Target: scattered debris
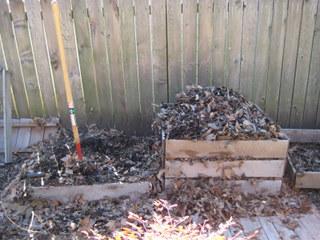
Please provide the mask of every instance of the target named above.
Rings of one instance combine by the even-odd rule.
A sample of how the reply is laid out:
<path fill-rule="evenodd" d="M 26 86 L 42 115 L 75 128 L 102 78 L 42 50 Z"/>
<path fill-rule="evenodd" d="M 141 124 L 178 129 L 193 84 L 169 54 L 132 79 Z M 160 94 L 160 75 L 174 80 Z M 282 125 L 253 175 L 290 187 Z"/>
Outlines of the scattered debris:
<path fill-rule="evenodd" d="M 82 146 L 84 153 L 84 157 L 83 161 L 77 161 L 73 146 L 73 140 L 69 132 L 63 129 L 59 131 L 57 138 L 51 139 L 38 145 L 33 149 L 33 153 L 30 158 L 26 163 L 26 171 L 24 176 L 32 186 L 49 185 L 85 185 L 97 183 L 130 182 L 135 182 L 143 180 L 157 174 L 160 167 L 160 143 L 151 137 L 130 137 L 119 131 L 113 129 L 108 131 L 104 130 L 99 130 L 96 126 L 92 126 L 81 136 L 82 142 Z"/>
<path fill-rule="evenodd" d="M 298 172 L 311 171 L 316 172 L 320 172 L 320 144 L 313 143 L 315 144 L 307 143 L 302 144 L 300 143 L 294 143 L 296 144 L 292 144 L 288 152 L 290 159 L 294 166 L 297 171 Z"/>
<path fill-rule="evenodd" d="M 162 104 L 156 119 L 153 124 L 153 128 L 159 135 L 163 129 L 169 139 L 193 139 L 214 140 L 219 139 L 223 140 L 230 139 L 261 139 L 282 138 L 286 137 L 280 133 L 280 128 L 277 124 L 264 114 L 262 110 L 256 105 L 248 101 L 241 95 L 234 90 L 223 87 L 221 88 L 215 87 L 187 86 L 186 91 L 176 95 L 176 103 L 166 103 Z"/>

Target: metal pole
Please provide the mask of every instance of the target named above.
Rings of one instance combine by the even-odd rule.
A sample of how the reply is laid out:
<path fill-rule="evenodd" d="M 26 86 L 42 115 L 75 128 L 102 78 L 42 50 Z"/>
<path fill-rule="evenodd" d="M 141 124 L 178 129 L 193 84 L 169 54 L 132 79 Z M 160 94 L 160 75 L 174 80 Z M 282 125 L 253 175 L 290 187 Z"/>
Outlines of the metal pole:
<path fill-rule="evenodd" d="M 61 65 L 62 69 L 66 95 L 68 104 L 68 108 L 71 122 L 74 139 L 74 143 L 75 141 L 77 155 L 79 160 L 82 160 L 83 156 L 80 141 L 77 124 L 76 121 L 75 110 L 72 93 L 70 80 L 69 80 L 67 63 L 66 60 L 64 48 L 64 45 L 62 37 L 61 23 L 60 16 L 60 10 L 58 4 L 56 0 L 52 0 L 51 4 L 54 20 L 55 30 L 57 39 L 60 58 Z"/>
<path fill-rule="evenodd" d="M 3 93 L 3 109 L 4 129 L 4 147 L 5 159 L 5 163 L 8 163 L 12 161 L 12 146 L 11 142 L 12 130 L 12 117 L 11 106 L 10 85 L 10 75 L 9 73 L 8 75 L 6 70 L 3 66 L 1 70 L 2 71 L 2 75 Z"/>

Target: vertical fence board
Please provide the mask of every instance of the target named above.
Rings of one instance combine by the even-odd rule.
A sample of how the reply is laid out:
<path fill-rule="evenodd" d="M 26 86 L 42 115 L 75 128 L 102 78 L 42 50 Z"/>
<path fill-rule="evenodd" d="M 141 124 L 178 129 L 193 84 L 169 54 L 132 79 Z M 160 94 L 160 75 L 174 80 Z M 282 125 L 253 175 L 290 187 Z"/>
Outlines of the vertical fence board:
<path fill-rule="evenodd" d="M 154 98 L 155 104 L 159 104 L 168 100 L 167 97 L 167 59 L 166 28 L 166 13 L 165 0 L 151 0 L 151 17 L 152 45 L 153 69 L 154 91 Z"/>
<path fill-rule="evenodd" d="M 71 5 L 70 0 L 57 0 L 60 8 L 61 20 L 61 25 L 63 34 L 65 51 L 68 68 L 69 76 L 71 83 L 72 90 L 75 107 L 76 111 L 77 121 L 79 125 L 83 125 L 87 123 L 86 108 L 86 104 L 84 98 L 82 85 L 79 66 L 77 51 L 75 36 L 74 28 L 73 15 L 71 9 Z"/>
<path fill-rule="evenodd" d="M 188 0 L 183 2 L 183 31 L 182 29 L 183 44 L 183 88 L 188 85 L 196 84 L 196 50 L 197 24 L 196 26 L 197 20 L 197 0 Z"/>
<path fill-rule="evenodd" d="M 141 121 L 141 116 L 139 84 L 137 76 L 137 57 L 136 48 L 135 29 L 134 25 L 133 4 L 132 0 L 120 0 L 120 4 L 119 9 L 120 13 L 121 31 L 122 49 L 123 59 L 124 77 L 126 92 L 127 102 L 128 124 L 130 127 L 129 132 L 135 133 L 139 128 Z"/>
<path fill-rule="evenodd" d="M 199 68 L 198 83 L 203 86 L 207 86 L 212 85 L 212 49 L 213 27 L 214 26 L 213 19 L 213 0 L 203 0 L 199 2 L 199 48 L 198 52 L 199 64 Z"/>
<path fill-rule="evenodd" d="M 139 77 L 140 89 L 141 109 L 143 120 L 144 126 L 150 126 L 152 121 L 153 115 L 153 106 L 152 83 L 152 69 L 151 46 L 151 38 L 149 12 L 149 0 L 135 0 L 136 18 L 136 29 L 137 41 L 138 59 Z"/>
<path fill-rule="evenodd" d="M 50 72 L 54 80 L 54 84 L 56 96 L 58 112 L 62 122 L 64 125 L 67 121 L 68 117 L 67 104 L 64 85 L 62 70 L 61 65 L 59 58 L 58 48 L 55 31 L 52 12 L 51 7 L 51 0 L 41 0 L 40 2 L 43 19 L 43 23 L 45 34 L 45 38 L 47 45 L 47 49 L 49 56 L 50 64 L 49 62 Z"/>
<path fill-rule="evenodd" d="M 100 106 L 101 114 L 99 117 L 99 123 L 104 126 L 112 126 L 113 122 L 113 108 L 111 87 L 109 59 L 108 58 L 106 44 L 107 39 L 106 32 L 105 19 L 104 21 L 102 2 L 99 0 L 91 0 L 87 1 L 89 17 L 91 38 L 93 51 L 94 67 L 96 79 L 97 89 Z"/>
<path fill-rule="evenodd" d="M 181 42 L 182 38 L 181 31 L 182 16 L 181 11 L 181 5 L 180 1 L 174 0 L 167 0 L 167 21 L 168 55 L 168 70 L 169 80 L 168 78 L 169 84 L 169 97 L 170 101 L 174 101 L 176 93 L 181 91 L 182 89 L 182 46 Z"/>
<path fill-rule="evenodd" d="M 35 64 L 38 75 L 40 86 L 41 91 L 43 98 L 46 115 L 52 117 L 57 116 L 57 110 L 54 91 L 51 77 L 47 52 L 42 23 L 40 2 L 32 0 L 25 0 L 25 6 L 26 10 L 28 19 L 28 24 L 30 31 L 31 38 L 33 47 Z"/>
<path fill-rule="evenodd" d="M 272 17 L 273 1 L 260 1 L 259 4 L 258 22 L 257 31 L 257 40 L 255 60 L 255 64 L 254 69 L 255 75 L 253 83 L 251 87 L 253 88 L 252 93 L 253 91 L 253 101 L 257 104 L 263 109 L 265 108 L 265 98 L 266 100 L 265 92 L 268 72 L 269 54 L 270 41 L 271 31 Z"/>
<path fill-rule="evenodd" d="M 319 69 L 320 63 L 320 3 L 318 2 L 316 21 L 314 29 L 314 33 L 312 49 L 310 65 L 310 69 L 308 81 L 308 85 L 306 95 L 303 117 L 303 128 L 312 128 L 319 127 L 320 124 L 316 125 L 317 116 L 317 112 L 319 104 L 320 96 L 320 73 Z M 319 120 L 320 122 L 320 117 Z"/>
<path fill-rule="evenodd" d="M 252 99 L 252 84 L 254 76 L 254 64 L 255 54 L 256 38 L 257 16 L 258 0 L 245 0 L 244 2 L 242 30 L 242 35 L 241 58 L 240 81 L 240 91 L 247 99 Z"/>
<path fill-rule="evenodd" d="M 29 110 L 28 101 L 26 93 L 18 56 L 16 47 L 15 42 L 11 19 L 10 16 L 8 6 L 6 1 L 0 1 L 0 21 L 1 23 L 0 32 L 2 40 L 4 53 L 6 57 L 7 64 L 8 69 L 11 74 L 11 80 L 13 91 L 15 96 L 17 96 L 16 101 L 19 116 L 24 117 L 29 115 Z"/>
<path fill-rule="evenodd" d="M 214 26 L 213 35 L 213 51 L 212 74 L 213 84 L 219 86 L 225 85 L 225 80 L 224 76 L 225 72 L 225 57 L 226 31 L 227 27 L 228 7 L 228 0 L 215 0 L 214 3 L 214 18 L 213 22 Z"/>
<path fill-rule="evenodd" d="M 86 4 L 86 0 L 72 0 L 72 4 L 74 23 L 75 27 L 76 39 L 78 47 L 78 52 L 80 64 L 80 68 L 83 88 L 86 105 L 86 111 L 88 123 L 94 123 L 98 121 L 100 113 L 100 108 L 98 98 L 96 82 L 96 76 L 94 70 L 93 52 L 91 44 L 89 24 L 88 20 Z"/>
<path fill-rule="evenodd" d="M 122 55 L 121 34 L 120 23 L 119 8 L 118 4 L 116 0 L 104 0 L 104 5 L 106 22 L 107 34 L 107 43 L 109 56 L 108 56 L 110 63 L 111 84 L 112 88 L 112 93 L 114 109 L 114 124 L 118 129 L 124 128 L 127 124 L 127 111 L 125 89 L 125 85 L 123 77 L 122 60 Z"/>
<path fill-rule="evenodd" d="M 228 87 L 232 88 L 238 91 L 240 82 L 239 83 L 240 73 L 241 42 L 242 28 L 243 4 L 243 0 L 229 0 L 228 27 L 228 39 L 226 55 L 227 57 L 227 72 L 226 74 Z"/>
<path fill-rule="evenodd" d="M 271 31 L 270 54 L 269 60 L 268 75 L 266 90 L 266 111 L 271 117 L 275 119 L 277 118 L 278 109 L 279 91 L 280 87 L 282 64 L 285 35 L 286 25 L 288 0 L 284 1 L 274 1 L 272 29 Z"/>
<path fill-rule="evenodd" d="M 280 96 L 278 110 L 278 121 L 284 126 L 288 126 L 289 124 L 290 113 L 294 79 L 296 63 L 298 44 L 300 25 L 301 16 L 303 1 L 289 1 L 288 15 L 286 33 L 286 38 L 285 42 L 282 72 L 280 88 Z"/>
<path fill-rule="evenodd" d="M 294 89 L 293 93 L 291 110 L 290 123 L 290 127 L 298 128 L 302 127 L 304 105 L 308 79 L 309 69 L 313 38 L 317 5 L 318 0 L 310 0 L 304 2 L 303 8 L 302 19 L 300 30 L 300 34 L 299 47 L 298 52 L 295 78 L 294 85 Z"/>
<path fill-rule="evenodd" d="M 3 116 L 3 91 L 2 86 L 3 88 L 3 82 L 2 82 L 3 80 L 1 76 L 0 77 L 0 118 L 4 117 Z M 4 54 L 2 50 L 2 45 L 1 34 L 0 36 L 0 75 L 1 73 L 2 67 L 5 68 L 5 58 Z M 2 145 L 0 141 L 0 143 L 0 148 Z"/>

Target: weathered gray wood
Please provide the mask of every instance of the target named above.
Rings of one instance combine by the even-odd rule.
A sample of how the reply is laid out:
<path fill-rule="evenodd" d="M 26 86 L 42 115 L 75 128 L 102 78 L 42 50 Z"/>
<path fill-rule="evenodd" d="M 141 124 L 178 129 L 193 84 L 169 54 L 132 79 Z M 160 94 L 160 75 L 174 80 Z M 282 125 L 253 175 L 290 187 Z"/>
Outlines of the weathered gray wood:
<path fill-rule="evenodd" d="M 198 44 L 199 42 L 198 53 L 198 62 L 199 66 L 198 77 L 198 81 L 199 85 L 206 86 L 212 85 L 212 47 L 213 31 L 214 27 L 213 18 L 213 8 L 214 0 L 203 0 L 199 2 L 199 37 Z"/>
<path fill-rule="evenodd" d="M 29 101 L 30 112 L 32 116 L 44 116 L 43 102 L 38 80 L 35 69 L 34 60 L 34 55 L 32 47 L 29 36 L 28 23 L 26 17 L 24 8 L 24 4 L 22 0 L 11 0 L 10 2 L 12 21 L 14 27 L 17 44 L 18 51 L 19 55 L 20 63 L 22 67 L 24 81 Z"/>
<path fill-rule="evenodd" d="M 10 92 L 11 80 L 10 76 L 11 75 L 6 72 L 5 68 L 2 68 L 1 71 L 2 85 L 4 110 L 3 109 L 4 129 L 4 142 L 5 162 L 7 163 L 12 161 L 12 147 L 11 143 L 12 135 L 12 122 L 11 101 L 11 97 Z"/>
<path fill-rule="evenodd" d="M 247 234 L 252 232 L 256 230 L 260 230 L 259 231 L 258 239 L 263 240 L 269 240 L 267 236 L 260 223 L 260 221 L 256 218 L 241 218 L 240 220 L 240 224 L 241 224 L 243 228 L 245 233 Z"/>
<path fill-rule="evenodd" d="M 305 188 L 316 189 L 320 189 L 320 173 L 318 172 L 305 172 L 301 173 L 297 173 L 296 176 L 295 187 L 298 188 Z"/>
<path fill-rule="evenodd" d="M 144 126 L 150 126 L 153 120 L 153 89 L 152 68 L 151 45 L 150 17 L 149 12 L 149 0 L 139 0 L 135 1 L 136 17 L 136 30 L 138 58 L 139 83 L 140 89 L 140 98 L 141 110 Z"/>
<path fill-rule="evenodd" d="M 312 0 L 308 1 L 304 1 L 303 8 L 302 18 L 301 22 L 300 31 L 299 47 L 298 52 L 296 69 L 293 94 L 292 101 L 290 119 L 290 127 L 294 127 L 298 128 L 302 127 L 305 100 L 308 80 L 312 46 L 313 40 L 314 30 L 318 0 Z"/>
<path fill-rule="evenodd" d="M 16 152 L 24 149 L 28 147 L 29 145 L 30 138 L 31 128 L 27 127 L 21 127 L 20 129 L 19 127 L 17 139 L 14 151 Z"/>
<path fill-rule="evenodd" d="M 279 235 L 277 231 L 272 223 L 268 218 L 269 217 L 260 217 L 258 218 L 261 225 L 269 240 L 276 240 L 280 239 Z"/>
<path fill-rule="evenodd" d="M 87 119 L 89 124 L 97 122 L 99 120 L 100 110 L 100 106 L 98 96 L 96 80 L 96 74 L 94 74 L 94 63 L 92 45 L 90 37 L 89 21 L 87 13 L 86 0 L 72 0 L 73 15 L 78 51 L 80 66 L 81 75 L 84 95 L 85 99 Z"/>
<path fill-rule="evenodd" d="M 28 25 L 30 33 L 30 38 L 32 46 L 35 64 L 36 69 L 42 97 L 43 97 L 44 111 L 45 109 L 46 116 L 52 117 L 53 116 L 57 116 L 57 109 L 54 90 L 50 72 L 49 63 L 46 44 L 44 35 L 40 3 L 39 1 L 29 0 L 25 0 L 25 7 L 28 19 Z"/>
<path fill-rule="evenodd" d="M 1 35 L 0 36 L 0 74 L 2 74 L 1 72 L 2 68 L 6 69 L 5 57 L 4 55 L 2 42 Z M 3 84 L 2 75 L 0 78 L 0 114 L 2 117 L 3 113 Z"/>
<path fill-rule="evenodd" d="M 188 178 L 209 177 L 233 178 L 234 177 L 275 177 L 282 178 L 283 176 L 286 163 L 286 159 L 280 160 L 251 160 L 244 160 L 236 161 L 238 160 L 230 161 L 224 160 L 210 161 L 202 160 L 204 161 L 190 160 L 167 160 L 165 164 L 166 177 L 184 177 Z"/>
<path fill-rule="evenodd" d="M 66 59 L 68 67 L 69 77 L 71 84 L 73 96 L 74 103 L 76 111 L 77 123 L 80 125 L 85 125 L 87 121 L 86 109 L 86 103 L 84 97 L 83 90 L 83 86 L 81 78 L 81 75 L 79 67 L 79 60 L 77 52 L 74 24 L 72 10 L 71 1 L 61 0 L 57 0 L 60 8 L 61 21 L 61 25 L 63 36 L 64 44 Z"/>
<path fill-rule="evenodd" d="M 31 128 L 30 138 L 28 146 L 30 146 L 36 144 L 41 141 L 43 140 L 44 132 L 44 128 L 42 127 L 33 127 L 35 128 Z"/>
<path fill-rule="evenodd" d="M 289 138 L 291 143 L 292 142 L 313 143 L 319 142 L 320 144 L 320 130 L 318 129 L 282 129 L 282 130 Z"/>
<path fill-rule="evenodd" d="M 87 1 L 89 18 L 91 38 L 92 44 L 93 53 L 94 67 L 96 79 L 97 89 L 99 100 L 101 113 L 99 117 L 100 118 L 98 124 L 101 125 L 110 127 L 113 123 L 113 107 L 111 85 L 110 72 L 110 68 L 108 56 L 107 51 L 107 41 L 106 26 L 104 16 L 104 9 L 100 0 L 94 0 L 90 1 Z"/>
<path fill-rule="evenodd" d="M 288 140 L 280 140 L 272 141 L 274 140 L 240 141 L 242 140 L 236 141 L 203 141 L 181 140 L 166 140 L 166 160 L 181 158 L 199 158 L 208 157 L 206 158 L 215 157 L 242 157 L 261 158 L 265 159 L 276 158 L 286 158 L 287 154 L 288 144 Z"/>
<path fill-rule="evenodd" d="M 153 71 L 154 91 L 154 103 L 157 104 L 168 101 L 167 86 L 167 57 L 166 44 L 167 46 L 166 39 L 166 11 L 165 0 L 158 0 L 156 1 L 151 1 L 151 20 L 152 42 L 152 48 L 153 68 L 152 66 Z"/>
<path fill-rule="evenodd" d="M 256 38 L 256 34 L 258 7 L 258 1 L 254 0 L 244 0 L 242 31 L 241 61 L 240 84 L 240 92 L 248 99 L 252 100 L 252 84 L 254 76 L 254 64 L 255 54 Z"/>
<path fill-rule="evenodd" d="M 313 237 L 310 232 L 305 226 L 303 222 L 300 221 L 302 220 L 297 219 L 298 223 L 299 224 L 297 228 L 294 229 L 295 233 L 298 235 L 299 239 L 303 240 L 304 239 L 316 240 L 318 239 L 317 237 Z"/>
<path fill-rule="evenodd" d="M 167 28 L 168 50 L 168 66 L 169 98 L 172 103 L 175 98 L 175 94 L 181 91 L 183 87 L 182 82 L 182 31 L 181 33 L 182 27 L 182 20 L 181 5 L 180 1 L 172 0 L 167 0 Z"/>
<path fill-rule="evenodd" d="M 320 63 L 320 4 L 318 4 L 315 27 L 314 28 L 314 32 L 312 50 L 311 58 L 310 63 L 310 68 L 305 103 L 303 117 L 303 128 L 320 128 L 320 110 L 319 106 L 320 96 L 320 73 L 319 69 Z M 318 124 L 317 121 L 317 115 L 318 117 Z M 318 115 L 317 113 L 318 110 Z"/>
<path fill-rule="evenodd" d="M 111 83 L 112 89 L 112 94 L 114 109 L 114 126 L 121 129 L 127 127 L 127 106 L 125 90 L 125 85 L 123 75 L 122 55 L 121 32 L 119 10 L 119 6 L 116 0 L 104 0 L 104 6 L 106 23 L 107 35 L 108 57 L 110 64 Z"/>
<path fill-rule="evenodd" d="M 196 53 L 197 33 L 197 0 L 190 0 L 186 1 L 183 1 L 183 10 L 182 17 L 183 15 L 182 25 L 182 52 L 183 50 L 182 57 L 183 55 L 182 64 L 182 68 L 183 68 L 182 72 L 183 90 L 188 85 L 196 84 L 196 57 L 197 51 Z"/>
<path fill-rule="evenodd" d="M 124 196 L 129 196 L 133 197 L 136 195 L 145 194 L 149 192 L 149 182 L 139 182 L 137 183 L 111 183 L 90 185 L 70 186 L 61 186 L 39 187 L 32 187 L 32 192 L 31 194 L 33 198 L 36 198 L 52 200 L 57 200 L 64 203 L 73 202 L 75 199 L 80 198 L 86 201 L 90 201 L 99 200 L 105 198 L 118 198 Z"/>
<path fill-rule="evenodd" d="M 280 239 L 297 239 L 298 237 L 298 236 L 295 232 L 284 225 L 279 217 L 273 216 L 275 217 L 268 217 L 268 220 L 272 222 L 273 225 L 277 231 Z"/>
<path fill-rule="evenodd" d="M 273 119 L 277 119 L 278 110 L 279 92 L 281 81 L 281 75 L 285 35 L 287 15 L 288 0 L 283 1 L 274 1 L 273 13 L 273 17 L 270 42 L 269 57 L 268 75 L 267 79 L 266 90 L 266 105 L 265 110 Z"/>
<path fill-rule="evenodd" d="M 303 225 L 306 230 L 307 228 L 308 233 L 315 239 L 318 239 L 320 235 L 320 230 L 319 226 L 320 220 L 315 214 L 307 214 L 309 215 L 305 215 L 300 218 L 299 219 L 299 223 Z"/>
<path fill-rule="evenodd" d="M 6 56 L 6 61 L 8 65 L 8 70 L 12 72 L 11 81 L 14 94 L 16 96 L 16 103 L 19 116 L 24 117 L 29 115 L 29 106 L 25 86 L 22 75 L 22 71 L 18 55 L 11 19 L 8 7 L 6 1 L 0 1 L 0 20 L 1 24 L 0 33 L 3 45 L 3 49 Z"/>
<path fill-rule="evenodd" d="M 212 66 L 213 70 L 213 85 L 220 86 L 225 85 L 225 80 L 224 76 L 225 72 L 225 59 L 226 33 L 227 25 L 228 9 L 227 0 L 216 0 L 214 3 L 214 13 L 213 22 L 214 26 L 213 35 L 213 61 Z"/>
<path fill-rule="evenodd" d="M 227 57 L 227 67 L 226 71 L 227 81 L 227 86 L 235 90 L 239 90 L 240 84 L 240 75 L 241 53 L 241 44 L 242 28 L 243 4 L 243 0 L 229 0 L 228 24 L 227 43 L 227 47 L 225 53 Z"/>
<path fill-rule="evenodd" d="M 303 1 L 289 1 L 288 15 L 287 22 L 286 31 L 286 35 L 282 68 L 281 82 L 280 87 L 280 96 L 278 110 L 278 121 L 284 126 L 289 126 L 290 114 L 291 105 L 292 101 L 293 87 L 295 72 L 297 56 L 297 52 L 299 40 L 300 25 L 302 12 Z"/>
<path fill-rule="evenodd" d="M 257 38 L 255 59 L 254 72 L 254 80 L 252 84 L 253 100 L 259 107 L 263 109 L 265 108 L 266 92 L 266 88 L 268 72 L 269 55 L 270 39 L 271 34 L 269 33 L 271 26 L 272 22 L 272 18 L 273 2 L 271 1 L 259 1 L 259 10 L 257 32 Z"/>
<path fill-rule="evenodd" d="M 119 9 L 121 28 L 122 53 L 123 57 L 123 63 L 122 63 L 125 85 L 126 99 L 127 105 L 128 123 L 131 127 L 126 131 L 135 135 L 141 127 L 141 114 L 140 95 L 139 82 L 137 68 L 137 57 L 136 46 L 135 27 L 135 23 L 132 0 L 121 0 L 119 5 Z"/>
<path fill-rule="evenodd" d="M 57 104 L 58 114 L 59 118 L 60 117 L 63 124 L 67 125 L 69 120 L 68 111 L 64 83 L 61 65 L 59 58 L 58 48 L 53 17 L 51 7 L 51 0 L 41 0 L 40 2 L 41 6 L 43 26 L 45 33 L 45 38 L 48 55 L 50 62 L 49 67 L 50 71 L 50 75 L 52 75 L 54 81 L 54 85 Z"/>

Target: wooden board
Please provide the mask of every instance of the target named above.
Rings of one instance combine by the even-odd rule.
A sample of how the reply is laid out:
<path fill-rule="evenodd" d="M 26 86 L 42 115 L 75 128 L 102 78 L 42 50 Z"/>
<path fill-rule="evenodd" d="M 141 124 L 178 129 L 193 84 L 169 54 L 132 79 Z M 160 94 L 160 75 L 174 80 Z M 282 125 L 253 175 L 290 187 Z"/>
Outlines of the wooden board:
<path fill-rule="evenodd" d="M 288 140 L 271 140 L 233 141 L 223 141 L 225 140 L 209 142 L 211 141 L 175 140 L 166 140 L 166 158 L 167 160 L 179 158 L 190 158 L 231 157 L 235 158 L 238 157 L 262 158 L 266 159 L 275 158 L 286 158 L 287 154 L 288 144 Z"/>
<path fill-rule="evenodd" d="M 93 52 L 94 68 L 96 78 L 97 90 L 99 101 L 101 115 L 100 113 L 99 119 L 96 123 L 105 127 L 111 127 L 113 123 L 113 107 L 111 85 L 110 68 L 107 49 L 106 26 L 104 16 L 104 9 L 100 0 L 94 0 L 90 1 L 87 1 L 88 9 L 91 39 Z"/>
<path fill-rule="evenodd" d="M 256 32 L 258 8 L 258 1 L 254 0 L 247 0 L 243 2 L 245 6 L 243 10 L 242 36 L 241 57 L 240 85 L 240 92 L 248 99 L 252 100 L 252 84 L 254 76 L 254 64 L 255 54 L 256 38 L 256 34 L 252 34 Z"/>
<path fill-rule="evenodd" d="M 282 1 L 274 1 L 273 14 L 273 19 L 272 23 L 270 43 L 268 72 L 266 88 L 266 103 L 265 110 L 273 119 L 277 119 L 278 110 L 279 92 L 281 81 L 281 72 L 282 68 L 283 52 L 285 40 L 286 22 L 287 20 L 288 0 Z"/>
<path fill-rule="evenodd" d="M 64 203 L 72 202 L 78 198 L 82 199 L 86 201 L 91 201 L 98 200 L 106 198 L 118 198 L 124 196 L 128 196 L 133 197 L 136 195 L 145 194 L 149 192 L 149 182 L 139 182 L 137 183 L 111 183 L 90 185 L 72 186 L 60 186 L 38 187 L 32 187 L 31 197 L 36 198 L 52 200 L 57 200 Z"/>
<path fill-rule="evenodd" d="M 286 36 L 284 48 L 282 67 L 281 83 L 280 90 L 280 94 L 278 110 L 278 120 L 281 125 L 285 126 L 289 126 L 290 116 L 291 103 L 294 84 L 295 71 L 297 59 L 297 52 L 299 40 L 300 25 L 303 5 L 303 1 L 289 1 L 288 11 L 288 15 L 286 29 Z"/>
<path fill-rule="evenodd" d="M 34 144 L 36 144 L 41 141 L 43 140 L 44 130 L 44 128 L 40 127 L 33 127 L 35 128 L 31 128 L 30 139 L 28 146 L 30 146 Z"/>
<path fill-rule="evenodd" d="M 320 143 L 320 130 L 318 129 L 282 129 L 282 130 L 288 137 L 290 141 L 291 142 L 310 143 Z"/>
<path fill-rule="evenodd" d="M 257 230 L 259 230 L 258 239 L 261 240 L 269 240 L 258 219 L 256 218 L 241 218 L 240 221 L 239 221 L 243 228 L 243 230 L 245 234 L 249 234 Z"/>
<path fill-rule="evenodd" d="M 290 116 L 290 127 L 301 128 L 303 119 L 304 107 L 307 87 L 309 72 L 309 68 L 305 67 L 310 65 L 311 54 L 313 41 L 314 27 L 315 23 L 318 0 L 310 0 L 308 1 L 304 1 L 300 31 L 299 46 L 297 58 L 296 69 L 294 84 L 294 89 L 292 98 L 292 102 Z"/>
<path fill-rule="evenodd" d="M 25 3 L 26 12 L 28 19 L 28 23 L 30 34 L 30 38 L 34 54 L 35 67 L 37 74 L 44 105 L 45 115 L 50 117 L 57 116 L 57 109 L 54 90 L 53 86 L 53 82 L 51 78 L 49 60 L 47 52 L 46 43 L 44 35 L 41 13 L 40 1 L 26 0 Z"/>
<path fill-rule="evenodd" d="M 212 85 L 212 60 L 213 62 L 212 53 L 212 44 L 214 24 L 213 23 L 213 8 L 214 0 L 203 0 L 199 2 L 199 21 L 198 26 L 199 30 L 198 51 L 198 63 L 199 67 L 198 76 L 198 84 L 202 86 L 208 86 Z"/>
<path fill-rule="evenodd" d="M 42 119 L 38 122 L 36 118 L 35 119 L 25 118 L 21 118 L 19 119 L 12 119 L 12 126 L 13 128 L 24 127 L 33 127 L 42 126 L 51 127 L 55 127 L 59 124 L 59 120 L 58 118 Z M 4 126 L 4 123 L 2 119 L 0 119 L 0 128 Z M 44 122 L 42 121 L 43 119 L 44 121 Z"/>
<path fill-rule="evenodd" d="M 11 74 L 8 73 L 3 67 L 0 73 L 1 74 L 0 78 L 2 79 L 3 102 L 4 106 L 3 112 L 4 126 L 4 142 L 5 162 L 7 163 L 12 161 L 12 149 L 13 149 L 11 144 L 12 132 L 12 114 L 11 105 L 12 107 L 11 100 L 10 92 L 11 80 Z"/>
<path fill-rule="evenodd" d="M 28 147 L 29 145 L 30 138 L 31 128 L 25 127 L 21 128 L 19 128 L 18 133 L 16 144 L 14 150 L 16 152 L 17 152 Z"/>
<path fill-rule="evenodd" d="M 94 63 L 92 46 L 90 34 L 88 14 L 87 13 L 86 0 L 72 0 L 73 16 L 76 36 L 77 45 L 80 67 L 83 89 L 85 99 L 87 119 L 89 124 L 95 123 L 99 120 L 100 110 L 100 105 L 98 97 L 97 87 L 96 80 L 96 75 L 94 72 Z"/>
<path fill-rule="evenodd" d="M 320 224 L 320 218 L 314 214 L 307 214 L 309 215 L 302 216 L 299 220 L 299 221 L 312 237 L 314 239 L 319 239 L 320 233 L 319 222 Z"/>
<path fill-rule="evenodd" d="M 186 161 L 172 160 L 167 160 L 165 163 L 165 171 L 166 177 L 184 177 L 188 178 L 209 177 L 219 177 L 223 178 L 242 177 L 277 177 L 282 178 L 283 176 L 286 163 L 285 159 L 281 160 L 241 160 L 229 161 L 225 160 L 217 161 L 205 161 L 190 160 Z"/>
<path fill-rule="evenodd" d="M 212 69 L 213 67 L 212 73 L 213 85 L 220 86 L 225 85 L 225 60 L 226 34 L 228 14 L 228 5 L 226 0 L 218 0 L 214 2 L 214 12 L 213 21 L 214 25 L 213 40 L 213 58 Z"/>
<path fill-rule="evenodd" d="M 268 239 L 272 240 L 276 240 L 280 239 L 279 236 L 279 235 L 275 227 L 272 223 L 269 218 L 265 217 L 258 217 L 259 221 L 263 230 L 266 234 Z"/>

